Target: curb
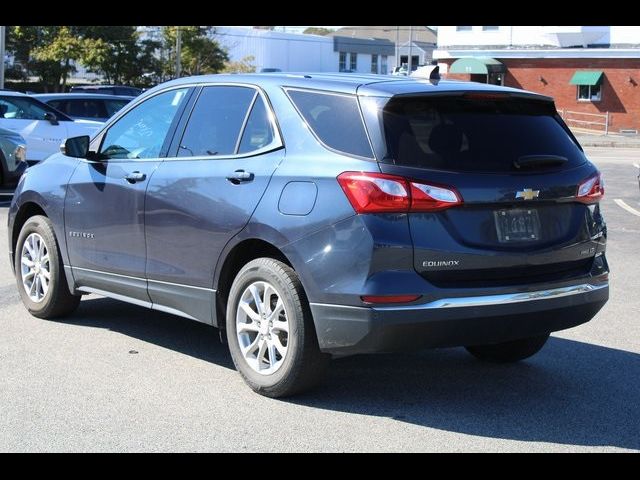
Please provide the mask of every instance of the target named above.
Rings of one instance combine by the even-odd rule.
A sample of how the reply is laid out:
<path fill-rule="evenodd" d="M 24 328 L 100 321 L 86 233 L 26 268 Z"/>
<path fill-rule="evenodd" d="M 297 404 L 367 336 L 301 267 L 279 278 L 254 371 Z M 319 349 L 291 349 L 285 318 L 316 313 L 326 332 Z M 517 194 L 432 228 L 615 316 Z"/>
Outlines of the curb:
<path fill-rule="evenodd" d="M 624 143 L 612 141 L 606 142 L 581 141 L 578 138 L 579 143 L 583 147 L 595 147 L 618 148 L 636 148 L 640 149 L 640 143 Z"/>

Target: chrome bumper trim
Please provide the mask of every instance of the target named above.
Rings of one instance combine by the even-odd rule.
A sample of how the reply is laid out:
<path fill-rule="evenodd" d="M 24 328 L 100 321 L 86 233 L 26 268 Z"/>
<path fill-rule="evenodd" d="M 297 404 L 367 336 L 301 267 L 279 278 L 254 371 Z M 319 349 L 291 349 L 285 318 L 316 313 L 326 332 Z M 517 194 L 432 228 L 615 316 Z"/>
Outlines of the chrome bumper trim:
<path fill-rule="evenodd" d="M 448 298 L 440 299 L 424 304 L 397 306 L 372 307 L 373 309 L 382 311 L 389 310 L 415 310 L 449 308 L 454 308 L 475 307 L 516 303 L 549 299 L 558 298 L 586 293 L 599 290 L 608 287 L 608 282 L 596 285 L 590 284 L 582 284 L 552 289 L 528 292 L 523 292 L 493 295 L 468 297 Z"/>

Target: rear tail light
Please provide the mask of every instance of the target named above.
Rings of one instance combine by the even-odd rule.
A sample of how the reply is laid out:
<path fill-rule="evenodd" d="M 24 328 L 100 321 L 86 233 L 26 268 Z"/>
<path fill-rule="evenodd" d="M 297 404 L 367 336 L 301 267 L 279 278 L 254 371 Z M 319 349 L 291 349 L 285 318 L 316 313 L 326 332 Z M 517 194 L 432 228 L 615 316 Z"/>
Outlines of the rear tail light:
<path fill-rule="evenodd" d="M 446 186 L 430 184 L 411 180 L 398 176 L 379 173 L 357 172 L 344 172 L 337 177 L 338 181 L 355 211 L 360 214 L 369 213 L 393 213 L 426 212 L 437 211 L 452 207 L 463 203 L 461 196 L 454 188 Z"/>
<path fill-rule="evenodd" d="M 377 304 L 404 303 L 412 302 L 420 298 L 422 295 L 386 295 L 378 296 L 370 295 L 368 296 L 361 296 L 362 301 L 366 303 Z"/>
<path fill-rule="evenodd" d="M 594 203 L 599 201 L 604 195 L 604 182 L 601 174 L 599 171 L 598 173 L 588 178 L 578 185 L 576 196 L 577 200 L 583 203 Z"/>

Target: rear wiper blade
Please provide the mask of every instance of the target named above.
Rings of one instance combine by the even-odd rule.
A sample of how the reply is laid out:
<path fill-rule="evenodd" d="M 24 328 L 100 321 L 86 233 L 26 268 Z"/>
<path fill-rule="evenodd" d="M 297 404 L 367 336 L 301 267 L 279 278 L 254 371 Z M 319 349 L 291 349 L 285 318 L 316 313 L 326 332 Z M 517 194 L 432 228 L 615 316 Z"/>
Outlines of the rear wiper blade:
<path fill-rule="evenodd" d="M 513 164 L 517 169 L 526 168 L 546 167 L 559 166 L 564 164 L 569 161 L 566 157 L 555 155 L 543 155 L 537 154 L 535 155 L 527 155 L 519 157 L 518 159 L 514 160 Z"/>

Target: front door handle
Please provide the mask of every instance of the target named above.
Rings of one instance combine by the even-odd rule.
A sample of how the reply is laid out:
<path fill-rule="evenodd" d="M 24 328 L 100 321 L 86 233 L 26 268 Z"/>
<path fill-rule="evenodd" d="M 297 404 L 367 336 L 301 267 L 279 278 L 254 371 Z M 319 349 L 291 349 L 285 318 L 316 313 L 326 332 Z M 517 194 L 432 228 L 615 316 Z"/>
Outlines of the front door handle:
<path fill-rule="evenodd" d="M 254 174 L 240 169 L 235 171 L 231 174 L 226 177 L 231 183 L 237 185 L 243 182 L 250 182 L 254 180 Z"/>
<path fill-rule="evenodd" d="M 125 175 L 124 179 L 128 182 L 132 184 L 134 184 L 137 182 L 144 181 L 146 178 L 146 174 L 138 171 L 134 171 Z"/>

